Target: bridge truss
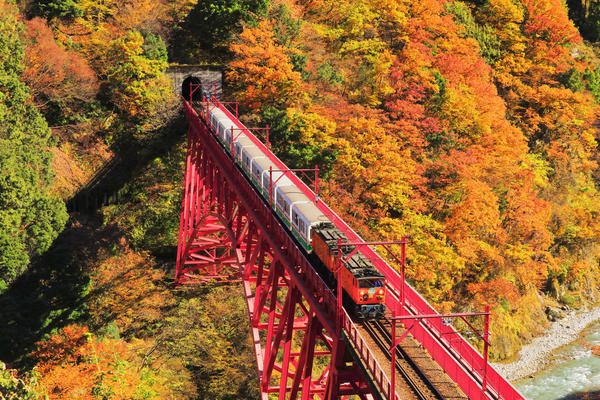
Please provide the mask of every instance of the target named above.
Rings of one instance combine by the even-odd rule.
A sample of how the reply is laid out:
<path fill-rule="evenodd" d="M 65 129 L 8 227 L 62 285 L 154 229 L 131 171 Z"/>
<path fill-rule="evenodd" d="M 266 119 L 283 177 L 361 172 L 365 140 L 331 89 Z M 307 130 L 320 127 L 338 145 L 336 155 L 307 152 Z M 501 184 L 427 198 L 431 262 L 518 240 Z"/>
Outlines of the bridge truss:
<path fill-rule="evenodd" d="M 208 282 L 242 282 L 247 305 L 262 399 L 334 399 L 354 395 L 362 399 L 398 399 L 389 377 L 390 366 L 384 369 L 377 361 L 354 323 L 338 303 L 335 295 L 316 272 L 308 259 L 274 215 L 268 203 L 261 197 L 213 135 L 205 122 L 207 112 L 197 113 L 188 102 L 183 102 L 189 123 L 187 156 L 177 259 L 176 284 L 200 284 Z M 413 335 L 469 397 L 475 399 L 518 399 L 523 397 L 487 363 L 479 353 L 450 326 L 443 324 L 441 318 L 410 319 Z M 387 308 L 405 316 L 437 314 L 379 255 L 369 248 L 370 256 L 380 260 L 375 264 L 386 276 L 388 285 Z M 349 240 L 363 240 L 345 225 L 351 233 Z M 330 217 L 344 224 L 330 209 Z M 211 103 L 223 107 L 218 101 L 213 99 Z"/>

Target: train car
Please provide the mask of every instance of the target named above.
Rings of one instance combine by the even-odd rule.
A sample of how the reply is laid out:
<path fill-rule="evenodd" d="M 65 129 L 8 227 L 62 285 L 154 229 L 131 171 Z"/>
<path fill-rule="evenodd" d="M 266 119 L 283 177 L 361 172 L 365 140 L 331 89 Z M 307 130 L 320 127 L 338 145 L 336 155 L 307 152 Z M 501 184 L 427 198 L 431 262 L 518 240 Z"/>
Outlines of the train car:
<path fill-rule="evenodd" d="M 241 163 L 242 157 L 242 148 L 252 146 L 254 145 L 250 138 L 249 138 L 242 132 L 238 133 L 240 134 L 235 134 L 234 137 L 235 138 L 233 146 L 234 158 L 236 162 Z"/>
<path fill-rule="evenodd" d="M 218 108 L 214 108 L 216 109 L 211 110 L 210 116 L 210 122 L 212 127 L 222 142 L 224 142 L 225 136 L 225 131 L 231 131 L 231 127 L 236 126 L 231 119 L 226 115 L 224 111 L 223 111 Z"/>
<path fill-rule="evenodd" d="M 215 107 L 210 110 L 208 121 L 214 133 L 257 189 L 267 201 L 273 201 L 274 210 L 289 229 L 303 248 L 309 253 L 314 253 L 340 282 L 343 289 L 354 302 L 355 312 L 362 318 L 379 318 L 385 313 L 385 278 L 362 253 L 358 251 L 344 263 L 339 273 L 336 272 L 337 252 L 337 240 L 347 241 L 346 237 L 320 210 L 315 204 L 316 199 L 310 198 L 281 171 L 272 172 L 279 169 L 266 153 L 244 131 L 233 129 L 238 126 L 221 108 Z M 342 251 L 346 256 L 353 250 L 348 247 L 343 247 Z"/>
<path fill-rule="evenodd" d="M 353 251 L 355 247 L 345 246 L 341 248 L 342 268 L 336 274 L 338 258 L 337 250 L 338 238 L 343 242 L 348 242 L 346 237 L 331 221 L 314 227 L 312 231 L 312 247 L 314 252 L 336 279 L 340 280 L 342 287 L 353 301 L 355 305 L 355 311 L 361 318 L 381 318 L 385 312 L 385 276 L 376 269 L 368 258 L 358 251 L 353 254 L 348 260 L 344 261 Z"/>
<path fill-rule="evenodd" d="M 295 203 L 292 207 L 292 226 L 295 227 L 300 237 L 300 240 L 307 251 L 309 252 L 313 251 L 311 243 L 312 233 L 314 227 L 326 222 L 330 221 L 315 205 L 309 198 L 309 202 Z"/>

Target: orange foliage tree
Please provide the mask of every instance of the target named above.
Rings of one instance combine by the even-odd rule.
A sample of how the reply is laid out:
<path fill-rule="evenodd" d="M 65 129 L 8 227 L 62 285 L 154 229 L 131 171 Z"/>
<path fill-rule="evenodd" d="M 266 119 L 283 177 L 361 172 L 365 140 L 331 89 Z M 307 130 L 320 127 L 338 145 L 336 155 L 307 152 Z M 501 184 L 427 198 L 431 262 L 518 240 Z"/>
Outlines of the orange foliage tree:
<path fill-rule="evenodd" d="M 400 135 L 423 152 L 416 156 L 420 163 L 417 169 L 425 180 L 418 190 L 423 198 L 424 210 L 443 224 L 445 233 L 465 265 L 465 269 L 456 273 L 464 279 L 478 284 L 464 287 L 455 280 L 453 300 L 458 301 L 463 296 L 485 290 L 489 301 L 504 298 L 543 283 L 544 273 L 531 280 L 521 269 L 523 263 L 535 269 L 536 260 L 549 244 L 549 236 L 543 223 L 536 229 L 546 241 L 531 243 L 521 235 L 515 235 L 513 225 L 521 223 L 510 210 L 521 209 L 525 215 L 534 215 L 538 222 L 548 218 L 547 206 L 536 197 L 533 167 L 527 160 L 527 144 L 522 132 L 505 120 L 505 105 L 497 93 L 492 80 L 492 70 L 482 59 L 476 41 L 463 36 L 461 28 L 445 10 L 442 2 L 431 0 L 407 5 L 405 11 L 409 18 L 406 24 L 406 35 L 397 39 L 405 42 L 392 71 L 397 89 L 386 104 L 393 118 L 397 120 Z M 494 286 L 482 283 L 504 278 L 509 285 L 502 286 L 514 294 L 494 294 L 486 290 Z M 511 257 L 515 246 L 520 246 L 521 258 Z"/>
<path fill-rule="evenodd" d="M 277 43 L 273 32 L 268 21 L 262 21 L 258 27 L 245 27 L 237 42 L 233 43 L 230 48 L 234 54 L 234 60 L 230 64 L 231 70 L 228 75 L 230 82 L 238 91 L 243 90 L 242 100 L 249 108 L 254 109 L 269 105 L 280 105 L 297 102 L 303 93 L 300 89 L 302 85 L 300 72 L 294 71 L 285 47 Z"/>
<path fill-rule="evenodd" d="M 93 283 L 88 299 L 89 308 L 93 324 L 97 327 L 103 327 L 110 322 L 114 321 L 122 334 L 127 337 L 135 333 L 138 337 L 144 336 L 144 332 L 150 332 L 162 321 L 163 311 L 173 305 L 174 300 L 170 293 L 169 289 L 161 284 L 164 277 L 164 273 L 154 268 L 150 257 L 146 254 L 140 254 L 127 249 L 121 254 L 105 258 L 99 265 L 92 268 L 91 275 Z"/>
<path fill-rule="evenodd" d="M 26 68 L 23 73 L 22 78 L 29 86 L 38 107 L 44 108 L 48 102 L 58 103 L 70 107 L 75 107 L 82 102 L 88 102 L 94 97 L 98 87 L 96 75 L 85 59 L 75 52 L 67 50 L 57 44 L 52 31 L 47 25 L 45 20 L 38 18 L 25 21 L 28 43 L 25 54 L 25 62 Z"/>
<path fill-rule="evenodd" d="M 143 399 L 160 398 L 169 395 L 167 387 L 158 375 L 146 367 L 138 366 L 134 356 L 126 342 L 116 339 L 98 341 L 85 327 L 70 325 L 43 341 L 37 343 L 38 348 L 31 355 L 37 362 L 37 370 L 42 374 L 39 383 L 50 399 L 100 399 L 104 398 L 121 399 Z"/>
<path fill-rule="evenodd" d="M 543 256 L 548 265 L 548 272 L 555 282 L 572 283 L 583 278 L 582 271 L 595 267 L 600 253 L 597 244 L 600 232 L 597 220 L 599 193 L 594 177 L 597 169 L 597 134 L 593 126 L 598 114 L 598 107 L 589 93 L 575 92 L 561 84 L 561 78 L 571 70 L 584 70 L 587 66 L 584 61 L 575 58 L 572 48 L 582 41 L 561 2 L 552 0 L 537 1 L 522 1 L 519 12 L 512 12 L 512 24 L 507 25 L 505 20 L 497 17 L 511 13 L 515 6 L 499 0 L 490 1 L 493 9 L 484 8 L 477 18 L 494 27 L 505 43 L 521 43 L 518 47 L 507 46 L 507 51 L 495 66 L 496 80 L 505 98 L 511 118 L 523 131 L 528 140 L 531 158 L 537 167 L 535 172 L 537 179 L 543 182 L 537 194 L 549 204 L 549 221 L 546 225 L 552 234 L 550 245 L 546 246 L 547 255 Z M 552 257 L 560 258 L 560 263 L 552 261 Z"/>

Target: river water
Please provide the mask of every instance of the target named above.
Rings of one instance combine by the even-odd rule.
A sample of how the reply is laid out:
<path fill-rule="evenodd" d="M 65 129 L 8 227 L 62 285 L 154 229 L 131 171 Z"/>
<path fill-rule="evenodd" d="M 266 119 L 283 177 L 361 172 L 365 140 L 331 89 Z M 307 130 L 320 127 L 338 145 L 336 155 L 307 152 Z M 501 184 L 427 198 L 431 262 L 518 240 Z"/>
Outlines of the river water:
<path fill-rule="evenodd" d="M 596 323 L 582 332 L 579 340 L 558 350 L 554 354 L 557 361 L 549 368 L 537 374 L 532 378 L 528 378 L 520 381 L 515 385 L 527 399 L 536 400 L 577 399 L 600 399 L 600 357 L 592 353 L 591 346 L 600 345 L 600 323 Z"/>

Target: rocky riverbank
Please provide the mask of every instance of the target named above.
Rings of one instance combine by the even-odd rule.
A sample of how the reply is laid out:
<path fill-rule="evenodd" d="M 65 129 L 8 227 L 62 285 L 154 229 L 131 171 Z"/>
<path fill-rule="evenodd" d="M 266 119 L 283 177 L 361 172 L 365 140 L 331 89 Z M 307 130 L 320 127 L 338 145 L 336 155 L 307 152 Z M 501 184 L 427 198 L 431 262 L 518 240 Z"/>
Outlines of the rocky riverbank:
<path fill-rule="evenodd" d="M 551 355 L 553 351 L 576 340 L 583 329 L 594 322 L 600 320 L 600 307 L 596 307 L 592 309 L 587 309 L 569 312 L 566 317 L 552 323 L 546 334 L 533 340 L 530 344 L 524 346 L 519 353 L 519 360 L 509 363 L 493 363 L 494 368 L 509 380 L 514 381 L 532 375 L 548 366 L 551 362 Z"/>

